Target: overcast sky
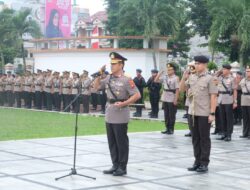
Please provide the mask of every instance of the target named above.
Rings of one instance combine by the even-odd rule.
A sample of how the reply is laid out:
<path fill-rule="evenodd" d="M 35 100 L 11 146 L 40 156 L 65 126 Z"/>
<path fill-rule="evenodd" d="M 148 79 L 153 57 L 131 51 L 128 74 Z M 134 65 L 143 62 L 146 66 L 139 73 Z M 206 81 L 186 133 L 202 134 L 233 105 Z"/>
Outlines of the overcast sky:
<path fill-rule="evenodd" d="M 89 8 L 90 12 L 90 14 L 93 14 L 97 12 L 98 11 L 100 11 L 105 10 L 104 1 L 105 0 L 77 0 L 77 4 L 84 8 Z M 4 2 L 8 4 L 9 3 L 14 2 L 12 1 L 19 2 L 23 2 L 21 1 L 28 2 L 24 0 L 3 0 Z M 71 0 L 72 2 L 73 4 L 73 0 Z"/>

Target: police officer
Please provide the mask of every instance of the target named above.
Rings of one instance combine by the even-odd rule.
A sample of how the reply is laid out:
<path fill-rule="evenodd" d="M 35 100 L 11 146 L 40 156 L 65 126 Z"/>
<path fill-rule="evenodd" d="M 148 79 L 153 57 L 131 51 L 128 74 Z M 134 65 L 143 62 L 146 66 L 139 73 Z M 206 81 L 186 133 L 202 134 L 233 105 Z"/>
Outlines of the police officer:
<path fill-rule="evenodd" d="M 141 69 L 136 69 L 136 77 L 133 79 L 135 84 L 137 87 L 141 95 L 141 98 L 135 103 L 140 105 L 136 105 L 136 112 L 132 115 L 135 117 L 141 117 L 142 113 L 142 109 L 143 105 L 142 107 L 143 99 L 143 90 L 146 86 L 146 83 L 144 77 L 141 75 L 142 71 Z"/>
<path fill-rule="evenodd" d="M 238 125 L 237 124 L 241 125 L 242 116 L 241 103 L 241 99 L 242 91 L 239 85 L 236 86 L 238 86 L 237 89 L 237 106 L 234 110 L 234 125 Z M 242 74 L 242 72 L 238 71 L 237 70 L 236 77 L 236 81 L 241 81 L 243 77 Z"/>
<path fill-rule="evenodd" d="M 158 118 L 159 107 L 160 95 L 161 84 L 155 82 L 155 78 L 157 75 L 158 74 L 158 70 L 156 69 L 152 69 L 151 72 L 151 76 L 147 82 L 146 86 L 148 87 L 149 95 L 150 102 L 151 106 L 150 118 Z"/>
<path fill-rule="evenodd" d="M 42 94 L 44 82 L 44 80 L 42 72 L 40 69 L 37 69 L 37 75 L 34 81 L 35 91 L 35 97 L 36 101 L 35 101 L 36 103 L 35 108 L 41 110 L 42 108 Z"/>
<path fill-rule="evenodd" d="M 207 71 L 207 64 L 209 60 L 204 56 L 194 56 L 196 71 L 196 76 L 192 75 L 189 76 L 185 71 L 180 83 L 180 87 L 181 91 L 185 91 L 188 86 L 189 90 L 190 88 L 188 96 L 190 102 L 189 109 L 189 114 L 192 115 L 193 124 L 192 131 L 192 141 L 194 153 L 195 161 L 193 166 L 187 169 L 189 170 L 187 171 L 207 172 L 208 168 L 211 147 L 210 132 L 211 124 L 214 120 L 218 90 L 216 85 L 216 81 Z M 189 80 L 189 77 L 195 77 L 195 79 Z"/>
<path fill-rule="evenodd" d="M 16 73 L 16 76 L 14 80 L 14 94 L 16 105 L 17 108 L 21 108 L 21 101 L 22 85 L 22 80 L 23 80 L 20 74 L 18 73 Z"/>
<path fill-rule="evenodd" d="M 219 91 L 219 96 L 218 98 L 219 106 L 221 121 L 222 131 L 223 135 L 219 138 L 217 139 L 220 140 L 231 141 L 231 136 L 233 132 L 233 109 L 237 107 L 237 85 L 235 80 L 230 71 L 232 67 L 228 64 L 224 64 L 223 67 L 222 74 L 219 79 L 219 83 L 218 87 Z"/>
<path fill-rule="evenodd" d="M 11 71 L 8 71 L 7 74 L 6 80 L 6 84 L 5 88 L 7 99 L 7 105 L 10 107 L 14 106 L 13 105 L 13 89 L 14 79 L 11 73 Z"/>
<path fill-rule="evenodd" d="M 65 73 L 64 78 L 62 82 L 62 86 L 63 102 L 63 108 L 65 112 L 70 112 L 70 105 L 65 111 L 65 109 L 70 103 L 71 99 L 72 83 L 72 79 L 70 77 L 70 72 L 66 71 L 65 70 L 64 75 Z"/>
<path fill-rule="evenodd" d="M 159 73 L 158 74 L 155 79 L 155 82 L 159 82 L 163 84 L 164 90 L 161 99 L 163 103 L 164 113 L 165 124 L 166 130 L 161 132 L 164 134 L 170 134 L 170 135 L 174 133 L 174 127 L 176 118 L 177 106 L 179 95 L 179 77 L 175 75 L 175 72 L 176 68 L 174 63 L 169 63 L 165 66 L 167 66 L 167 75 L 163 75 L 163 71 Z"/>
<path fill-rule="evenodd" d="M 47 106 L 46 105 L 47 110 L 50 110 L 51 112 L 52 108 L 52 94 L 53 88 L 52 90 L 53 86 L 53 79 L 52 70 L 47 69 L 47 77 L 46 75 L 44 86 L 45 86 L 44 90 L 46 94 L 46 98 Z"/>
<path fill-rule="evenodd" d="M 31 109 L 32 105 L 32 90 L 33 82 L 33 78 L 30 71 L 26 71 L 26 73 L 24 83 L 24 93 L 25 107 L 29 109 Z"/>
<path fill-rule="evenodd" d="M 53 97 L 54 107 L 56 111 L 60 111 L 61 109 L 61 89 L 62 91 L 61 86 L 62 86 L 61 84 L 62 82 L 60 77 L 60 73 L 55 71 L 53 74 Z"/>
<path fill-rule="evenodd" d="M 72 101 L 79 93 L 81 83 L 79 78 L 79 74 L 74 72 L 71 74 L 73 74 L 72 87 L 72 99 L 71 97 Z M 75 113 L 79 113 L 80 104 L 79 97 L 78 97 L 73 104 L 73 112 Z"/>
<path fill-rule="evenodd" d="M 106 112 L 105 117 L 107 133 L 108 140 L 113 166 L 108 170 L 103 171 L 104 174 L 112 174 L 115 176 L 121 176 L 127 174 L 127 167 L 129 147 L 129 142 L 128 138 L 127 133 L 129 118 L 129 109 L 128 105 L 135 102 L 140 98 L 140 94 L 132 79 L 129 77 L 125 76 L 123 70 L 124 64 L 127 59 L 115 52 L 110 52 L 111 62 L 111 70 L 112 74 L 107 76 L 106 78 L 102 80 L 98 77 L 95 84 L 95 88 L 100 89 L 106 89 L 108 98 Z M 104 73 L 103 69 L 100 70 Z"/>
<path fill-rule="evenodd" d="M 80 93 L 82 93 L 83 109 L 83 113 L 89 113 L 90 96 L 91 92 L 90 91 L 90 86 L 92 81 L 91 80 L 88 75 L 88 71 L 84 70 L 83 69 L 83 73 L 81 77 L 82 92 Z"/>
<path fill-rule="evenodd" d="M 101 109 L 101 113 L 104 114 L 105 114 L 107 99 L 107 95 L 105 91 L 105 89 L 104 89 L 100 91 L 100 97 Z M 106 70 L 101 76 L 102 79 L 106 78 L 109 74 Z"/>
<path fill-rule="evenodd" d="M 239 85 L 242 90 L 241 100 L 241 104 L 243 120 L 243 132 L 242 136 L 239 137 L 243 138 L 247 138 L 247 136 L 250 140 L 250 66 L 247 66 L 246 69 L 246 77 L 241 80 L 239 84 Z"/>
<path fill-rule="evenodd" d="M 3 106 L 4 104 L 4 82 L 5 78 L 4 80 L 5 76 L 4 75 L 0 74 L 0 106 Z"/>

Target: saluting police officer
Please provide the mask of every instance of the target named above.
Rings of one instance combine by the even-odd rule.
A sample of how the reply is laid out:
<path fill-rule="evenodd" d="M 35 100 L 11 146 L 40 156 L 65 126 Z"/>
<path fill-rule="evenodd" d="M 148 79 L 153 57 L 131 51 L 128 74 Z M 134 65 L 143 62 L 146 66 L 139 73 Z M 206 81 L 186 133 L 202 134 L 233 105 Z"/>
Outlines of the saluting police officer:
<path fill-rule="evenodd" d="M 250 66 L 247 66 L 246 69 L 246 77 L 244 78 L 240 81 L 239 85 L 242 90 L 241 100 L 241 104 L 243 120 L 243 133 L 241 137 L 242 138 L 247 138 L 247 136 L 250 140 Z"/>
<path fill-rule="evenodd" d="M 186 71 L 182 78 L 180 83 L 180 87 L 181 91 L 185 91 L 188 86 L 189 90 L 188 97 L 190 102 L 189 109 L 189 114 L 193 117 L 191 117 L 193 125 L 192 128 L 192 141 L 194 153 L 195 161 L 192 167 L 188 168 L 188 171 L 207 172 L 208 168 L 211 146 L 210 132 L 211 124 L 214 120 L 218 89 L 216 85 L 216 79 L 207 72 L 207 64 L 209 61 L 207 57 L 203 56 L 194 56 L 196 71 L 196 75 L 189 75 Z M 196 77 L 190 81 L 188 78 L 191 77 Z"/>
<path fill-rule="evenodd" d="M 3 106 L 4 104 L 4 84 L 5 76 L 2 74 L 0 74 L 0 106 Z"/>
<path fill-rule="evenodd" d="M 221 119 L 222 135 L 218 140 L 232 141 L 231 140 L 231 136 L 233 132 L 233 109 L 237 107 L 237 85 L 235 80 L 231 73 L 231 66 L 228 64 L 224 64 L 223 67 L 222 74 L 219 78 L 219 86 L 218 84 L 219 91 L 219 95 L 218 99 L 219 105 L 220 115 Z"/>
<path fill-rule="evenodd" d="M 29 109 L 31 109 L 32 105 L 32 90 L 33 82 L 33 78 L 30 71 L 26 71 L 26 73 L 24 83 L 24 93 L 25 107 Z"/>
<path fill-rule="evenodd" d="M 103 170 L 104 174 L 112 174 L 115 176 L 121 176 L 127 174 L 127 166 L 129 150 L 129 142 L 128 138 L 127 133 L 129 118 L 129 104 L 133 103 L 140 98 L 140 94 L 132 79 L 124 75 L 123 68 L 124 68 L 124 64 L 127 59 L 115 52 L 110 52 L 111 64 L 111 70 L 112 74 L 108 75 L 105 79 L 102 80 L 98 77 L 95 84 L 95 89 L 106 89 L 108 99 L 107 104 L 105 117 L 107 133 L 108 140 L 111 157 L 113 165 L 109 170 Z M 104 73 L 104 68 L 100 70 Z"/>
<path fill-rule="evenodd" d="M 234 125 L 241 125 L 242 117 L 241 103 L 241 99 L 242 91 L 239 85 L 236 86 L 238 86 L 237 89 L 237 106 L 234 110 Z M 243 77 L 242 74 L 242 72 L 241 71 L 237 71 L 236 76 L 236 81 L 241 81 Z"/>
<path fill-rule="evenodd" d="M 148 87 L 149 95 L 150 102 L 151 106 L 150 118 L 158 118 L 159 107 L 160 95 L 161 84 L 155 82 L 155 79 L 158 73 L 158 70 L 154 69 L 152 69 L 151 72 L 151 76 L 148 80 L 146 86 Z"/>
<path fill-rule="evenodd" d="M 163 101 L 164 114 L 165 124 L 166 130 L 161 132 L 164 134 L 168 134 L 170 135 L 174 133 L 174 127 L 176 118 L 177 106 L 179 95 L 179 77 L 175 75 L 176 67 L 174 63 L 168 63 L 166 68 L 167 72 L 167 75 L 163 75 L 164 71 L 163 71 L 159 73 L 158 74 L 155 79 L 155 82 L 159 82 L 163 84 L 163 93 L 161 97 L 162 103 Z"/>

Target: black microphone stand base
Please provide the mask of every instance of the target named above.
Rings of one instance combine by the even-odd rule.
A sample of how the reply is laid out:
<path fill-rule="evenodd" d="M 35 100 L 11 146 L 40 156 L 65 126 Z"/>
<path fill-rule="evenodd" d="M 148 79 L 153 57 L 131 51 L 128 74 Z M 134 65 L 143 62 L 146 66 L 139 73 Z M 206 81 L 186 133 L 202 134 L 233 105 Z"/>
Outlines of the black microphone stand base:
<path fill-rule="evenodd" d="M 95 180 L 97 179 L 93 177 L 91 177 L 86 175 L 78 174 L 75 168 L 71 168 L 71 172 L 68 174 L 54 179 L 56 180 L 56 181 L 63 178 L 70 176 L 76 175 L 88 178 Z"/>

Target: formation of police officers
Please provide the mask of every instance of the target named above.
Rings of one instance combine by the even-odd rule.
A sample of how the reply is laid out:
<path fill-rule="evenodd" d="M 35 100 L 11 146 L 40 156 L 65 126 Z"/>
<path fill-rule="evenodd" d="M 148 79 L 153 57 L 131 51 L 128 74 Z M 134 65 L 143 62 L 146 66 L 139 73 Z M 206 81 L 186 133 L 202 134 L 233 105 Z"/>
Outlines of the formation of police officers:
<path fill-rule="evenodd" d="M 28 70 L 23 76 L 18 73 L 13 75 L 9 72 L 6 74 L 0 75 L 0 106 L 6 106 L 11 107 L 15 106 L 19 108 L 23 106 L 29 109 L 31 108 L 60 111 L 71 112 L 79 112 L 81 103 L 83 106 L 83 113 L 89 113 L 89 109 L 90 99 L 92 99 L 93 109 L 97 109 L 97 97 L 99 95 L 103 114 L 105 112 L 106 96 L 105 92 L 101 91 L 99 92 L 94 89 L 93 86 L 92 80 L 89 76 L 88 71 L 84 70 L 82 74 L 80 75 L 74 72 L 72 73 L 72 77 L 70 77 L 70 72 L 65 71 L 61 77 L 59 72 L 53 72 L 50 70 L 45 71 L 37 70 L 37 73 L 32 74 Z M 80 92 L 81 96 L 71 105 L 73 106 L 68 106 L 71 102 Z M 108 73 L 103 73 L 104 77 Z"/>

